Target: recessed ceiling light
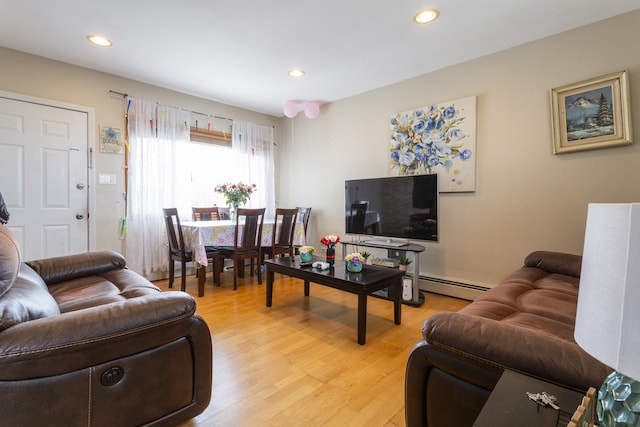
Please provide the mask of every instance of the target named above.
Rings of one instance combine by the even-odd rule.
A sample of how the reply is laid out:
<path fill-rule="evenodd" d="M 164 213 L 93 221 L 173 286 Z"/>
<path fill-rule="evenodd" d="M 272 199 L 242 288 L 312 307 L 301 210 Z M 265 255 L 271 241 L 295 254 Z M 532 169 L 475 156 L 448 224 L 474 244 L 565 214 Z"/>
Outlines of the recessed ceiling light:
<path fill-rule="evenodd" d="M 414 17 L 414 22 L 415 22 L 419 24 L 425 24 L 433 21 L 439 16 L 439 12 L 437 10 L 433 9 L 426 9 L 419 11 Z"/>
<path fill-rule="evenodd" d="M 98 35 L 91 35 L 87 36 L 87 38 L 90 42 L 96 45 L 104 47 L 108 47 L 112 46 L 112 42 L 106 38 L 102 36 Z"/>
<path fill-rule="evenodd" d="M 297 78 L 304 76 L 305 72 L 302 69 L 296 68 L 289 70 L 288 74 L 292 77 Z"/>

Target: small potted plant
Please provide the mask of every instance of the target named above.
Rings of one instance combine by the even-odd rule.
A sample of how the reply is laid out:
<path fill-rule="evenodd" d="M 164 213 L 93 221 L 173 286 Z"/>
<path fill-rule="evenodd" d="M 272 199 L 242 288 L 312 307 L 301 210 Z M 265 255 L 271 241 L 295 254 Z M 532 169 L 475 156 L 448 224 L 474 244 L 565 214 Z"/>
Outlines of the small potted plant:
<path fill-rule="evenodd" d="M 315 248 L 311 246 L 301 246 L 299 250 L 301 262 L 306 263 L 311 262 L 313 258 L 313 254 L 315 250 Z"/>
<path fill-rule="evenodd" d="M 402 271 L 407 271 L 408 267 L 408 265 L 412 262 L 410 259 L 403 257 L 399 257 L 398 259 L 399 269 Z"/>
<path fill-rule="evenodd" d="M 368 264 L 368 258 L 372 255 L 364 250 L 361 254 L 364 260 L 364 264 Z"/>

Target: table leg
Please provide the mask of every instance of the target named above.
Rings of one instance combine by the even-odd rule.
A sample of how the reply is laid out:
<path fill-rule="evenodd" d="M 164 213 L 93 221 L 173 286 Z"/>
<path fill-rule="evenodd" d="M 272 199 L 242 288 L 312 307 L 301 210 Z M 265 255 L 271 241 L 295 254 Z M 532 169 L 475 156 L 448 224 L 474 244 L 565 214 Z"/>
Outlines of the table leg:
<path fill-rule="evenodd" d="M 415 304 L 419 304 L 420 300 L 420 293 L 418 285 L 419 279 L 419 273 L 420 269 L 419 264 L 419 253 L 413 252 L 414 267 L 414 271 L 412 279 L 412 302 Z"/>
<path fill-rule="evenodd" d="M 366 332 L 367 310 L 367 293 L 358 293 L 358 315 L 357 324 L 358 322 L 357 330 L 358 342 L 360 345 L 364 345 L 366 341 Z"/>
<path fill-rule="evenodd" d="M 273 271 L 271 271 L 268 264 L 266 266 L 266 276 L 267 280 L 266 287 L 266 306 L 271 308 L 272 304 L 272 299 L 273 287 L 274 275 Z"/>
<path fill-rule="evenodd" d="M 310 292 L 309 293 L 310 287 L 310 282 L 307 280 L 305 280 L 304 283 L 304 294 L 305 296 L 309 296 Z"/>
<path fill-rule="evenodd" d="M 395 282 L 393 286 L 394 302 L 394 323 L 397 325 L 401 324 L 401 311 L 402 303 L 401 305 L 402 295 L 402 286 L 403 282 L 401 278 Z"/>
<path fill-rule="evenodd" d="M 198 276 L 198 296 L 200 297 L 204 296 L 204 286 L 206 271 L 206 265 L 200 265 L 199 270 L 200 270 Z"/>

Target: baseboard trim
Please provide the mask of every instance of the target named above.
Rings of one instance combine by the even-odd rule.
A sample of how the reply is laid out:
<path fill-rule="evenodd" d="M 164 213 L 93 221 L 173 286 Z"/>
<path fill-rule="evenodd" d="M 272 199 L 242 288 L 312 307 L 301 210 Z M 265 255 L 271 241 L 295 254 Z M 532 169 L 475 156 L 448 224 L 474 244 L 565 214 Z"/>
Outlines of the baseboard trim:
<path fill-rule="evenodd" d="M 445 279 L 425 276 L 420 276 L 419 285 L 419 289 L 426 291 L 453 297 L 472 301 L 490 288 L 484 286 Z"/>

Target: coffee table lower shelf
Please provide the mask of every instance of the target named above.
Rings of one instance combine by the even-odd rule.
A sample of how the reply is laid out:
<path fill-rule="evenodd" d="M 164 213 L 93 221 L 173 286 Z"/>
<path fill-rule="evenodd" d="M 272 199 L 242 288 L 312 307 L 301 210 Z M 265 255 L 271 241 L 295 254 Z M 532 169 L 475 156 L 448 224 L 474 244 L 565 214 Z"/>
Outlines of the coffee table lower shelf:
<path fill-rule="evenodd" d="M 393 291 L 391 287 L 386 289 L 374 292 L 371 295 L 375 297 L 391 301 L 393 301 Z M 419 293 L 418 302 L 414 302 L 413 300 L 407 300 L 401 299 L 402 304 L 414 307 L 419 307 L 423 305 L 425 301 L 425 297 L 421 290 Z"/>

